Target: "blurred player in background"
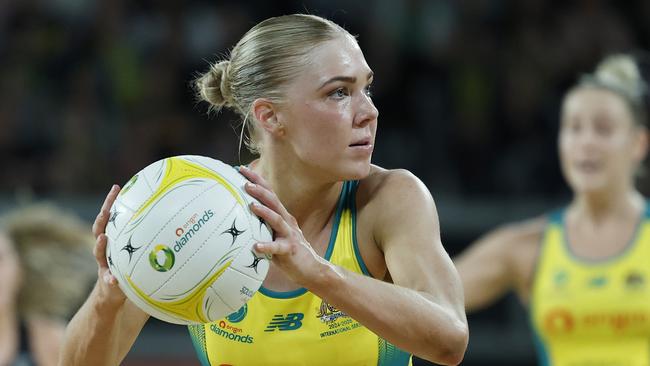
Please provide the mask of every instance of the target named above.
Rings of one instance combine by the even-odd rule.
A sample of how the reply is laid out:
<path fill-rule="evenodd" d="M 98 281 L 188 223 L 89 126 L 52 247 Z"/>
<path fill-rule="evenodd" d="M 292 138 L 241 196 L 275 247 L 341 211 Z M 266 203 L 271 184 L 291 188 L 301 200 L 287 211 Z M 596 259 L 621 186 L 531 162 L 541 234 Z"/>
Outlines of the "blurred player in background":
<path fill-rule="evenodd" d="M 650 365 L 650 211 L 647 202 L 635 187 L 635 179 L 646 156 L 648 147 L 647 107 L 644 103 L 647 86 L 633 57 L 620 54 L 608 57 L 600 63 L 593 74 L 585 76 L 564 96 L 558 140 L 561 167 L 565 178 L 573 192 L 573 198 L 567 207 L 542 217 L 508 225 L 485 235 L 455 260 L 465 289 L 466 310 L 471 311 L 486 307 L 512 289 L 528 308 L 537 343 L 540 364 L 557 366 L 570 365 Z"/>
<path fill-rule="evenodd" d="M 85 223 L 74 215 L 49 204 L 36 204 L 14 210 L 4 215 L 0 221 L 0 366 L 37 366 L 56 365 L 62 340 L 67 322 L 82 303 L 96 278 L 95 268 L 92 264 L 92 236 Z"/>
<path fill-rule="evenodd" d="M 261 156 L 241 171 L 250 181 L 245 190 L 261 202 L 250 209 L 274 229 L 274 241 L 256 244 L 257 251 L 274 256 L 263 286 L 235 316 L 210 324 L 189 327 L 200 359 L 204 365 L 411 365 L 411 353 L 438 363 L 458 365 L 464 354 L 468 333 L 463 304 L 461 284 L 440 239 L 436 208 L 429 192 L 419 179 L 404 170 L 386 170 L 370 164 L 378 116 L 369 91 L 374 76 L 353 36 L 329 20 L 309 15 L 292 15 L 266 19 L 248 31 L 232 50 L 230 59 L 216 63 L 197 83 L 202 98 L 216 109 L 226 106 L 240 114 L 250 132 L 249 146 Z M 69 325 L 61 365 L 115 365 L 121 363 L 149 316 L 126 299 L 107 267 L 105 255 L 107 212 L 119 191 L 116 186 L 109 194 L 94 227 L 97 238 L 96 254 L 101 276 L 91 296 Z M 284 327 L 277 332 L 272 320 L 280 320 Z"/>

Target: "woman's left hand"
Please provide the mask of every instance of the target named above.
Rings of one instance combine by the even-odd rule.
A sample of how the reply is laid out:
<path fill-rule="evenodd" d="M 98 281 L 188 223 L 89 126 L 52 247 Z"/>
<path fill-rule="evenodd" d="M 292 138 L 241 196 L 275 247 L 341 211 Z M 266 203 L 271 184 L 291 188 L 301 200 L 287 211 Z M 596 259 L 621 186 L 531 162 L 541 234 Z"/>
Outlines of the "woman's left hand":
<path fill-rule="evenodd" d="M 239 172 L 250 181 L 246 183 L 245 190 L 262 204 L 255 203 L 251 205 L 251 211 L 269 224 L 273 230 L 273 241 L 256 243 L 255 248 L 258 252 L 272 256 L 272 261 L 288 275 L 298 285 L 308 288 L 317 281 L 320 274 L 328 266 L 328 262 L 317 254 L 305 238 L 296 220 L 285 208 L 264 178 L 250 169 L 242 166 Z"/>

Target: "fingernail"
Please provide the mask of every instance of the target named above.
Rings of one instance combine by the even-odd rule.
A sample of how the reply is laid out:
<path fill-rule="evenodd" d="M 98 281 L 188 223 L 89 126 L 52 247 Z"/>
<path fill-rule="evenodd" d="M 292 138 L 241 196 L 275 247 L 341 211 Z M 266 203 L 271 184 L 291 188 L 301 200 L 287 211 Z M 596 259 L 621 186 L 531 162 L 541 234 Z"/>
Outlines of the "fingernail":
<path fill-rule="evenodd" d="M 263 245 L 265 244 L 259 243 L 256 244 L 256 249 L 259 250 L 263 250 L 265 246 Z"/>
<path fill-rule="evenodd" d="M 117 189 L 118 187 L 118 185 L 117 184 L 113 184 L 111 188 L 111 191 L 113 191 Z"/>
<path fill-rule="evenodd" d="M 242 165 L 243 166 L 239 166 L 239 170 L 242 171 L 240 170 L 248 171 L 248 168 L 246 166 Z"/>
<path fill-rule="evenodd" d="M 253 183 L 247 182 L 245 183 L 246 187 L 250 188 L 254 188 L 255 186 Z"/>

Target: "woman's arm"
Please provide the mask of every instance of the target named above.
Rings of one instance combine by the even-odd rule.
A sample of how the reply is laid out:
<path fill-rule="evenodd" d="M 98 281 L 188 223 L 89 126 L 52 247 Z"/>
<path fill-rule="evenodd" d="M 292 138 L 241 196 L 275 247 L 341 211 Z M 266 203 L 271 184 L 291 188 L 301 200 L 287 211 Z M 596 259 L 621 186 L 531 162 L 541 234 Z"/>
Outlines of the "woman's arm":
<path fill-rule="evenodd" d="M 253 172 L 241 171 L 258 186 L 246 189 L 265 205 L 255 205 L 252 210 L 272 226 L 277 237 L 274 242 L 257 244 L 258 251 L 275 255 L 273 261 L 297 282 L 349 315 L 380 336 L 399 347 L 420 357 L 442 364 L 458 364 L 462 359 L 468 342 L 468 328 L 463 306 L 462 288 L 453 264 L 441 244 L 436 210 L 431 196 L 425 186 L 411 174 L 404 172 L 386 173 L 385 181 L 373 201 L 375 240 L 384 253 L 387 267 L 395 284 L 387 283 L 343 269 L 328 262 L 316 254 L 305 240 L 296 223 L 269 189 L 263 179 Z"/>
<path fill-rule="evenodd" d="M 31 316 L 25 320 L 29 339 L 30 350 L 32 358 L 38 366 L 56 366 L 65 330 L 65 321 L 58 319 L 42 316 Z"/>
<path fill-rule="evenodd" d="M 129 351 L 149 316 L 127 300 L 120 305 L 106 301 L 100 287 L 104 286 L 99 282 L 85 303 L 75 315 L 67 327 L 59 362 L 60 366 L 87 365 L 110 366 L 119 365 Z"/>
<path fill-rule="evenodd" d="M 507 291 L 516 290 L 524 303 L 526 303 L 532 280 L 533 272 L 541 239 L 546 221 L 544 218 L 540 218 L 521 223 L 513 224 L 494 230 L 473 243 L 459 256 L 454 260 L 462 281 L 465 294 L 465 308 L 469 312 L 487 307 L 503 296 Z"/>
<path fill-rule="evenodd" d="M 109 271 L 105 255 L 107 240 L 104 231 L 110 215 L 109 210 L 119 191 L 119 187 L 114 186 L 109 193 L 93 226 L 93 232 L 97 240 L 94 252 L 99 267 L 97 282 L 89 297 L 67 326 L 59 360 L 59 366 L 83 366 L 87 365 L 100 366 L 109 366 L 118 365 L 128 352 L 149 316 L 127 300 L 123 292 L 119 289 L 116 278 Z"/>

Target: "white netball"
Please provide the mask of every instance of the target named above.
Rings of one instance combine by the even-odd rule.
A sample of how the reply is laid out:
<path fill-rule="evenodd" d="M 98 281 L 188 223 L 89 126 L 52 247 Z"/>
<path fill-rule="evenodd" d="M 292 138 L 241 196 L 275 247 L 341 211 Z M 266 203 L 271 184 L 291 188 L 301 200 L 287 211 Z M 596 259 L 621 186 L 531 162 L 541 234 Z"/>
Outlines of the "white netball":
<path fill-rule="evenodd" d="M 213 159 L 200 156 L 175 156 L 158 161 L 141 170 L 126 183 L 112 206 L 106 232 L 108 243 L 106 252 L 109 269 L 118 280 L 120 287 L 131 301 L 144 311 L 161 320 L 177 324 L 207 323 L 223 318 L 241 308 L 261 286 L 269 267 L 268 258 L 252 249 L 255 242 L 271 240 L 271 232 L 265 223 L 250 211 L 249 204 L 255 200 L 243 190 L 246 180 L 235 168 Z"/>

